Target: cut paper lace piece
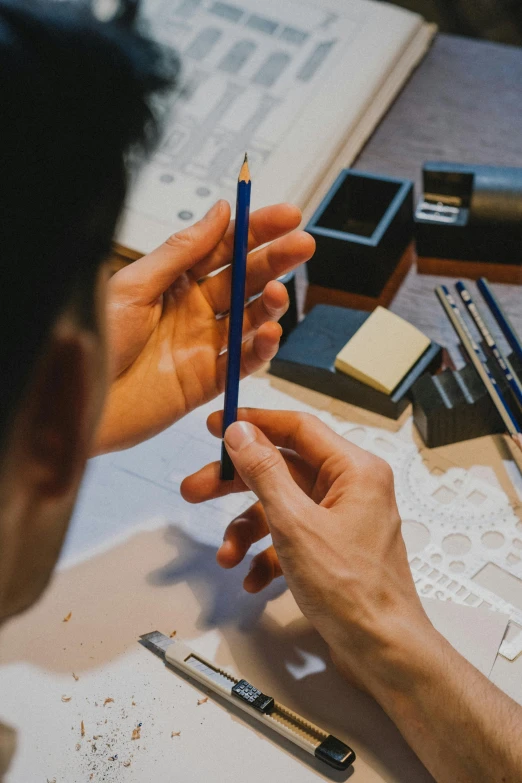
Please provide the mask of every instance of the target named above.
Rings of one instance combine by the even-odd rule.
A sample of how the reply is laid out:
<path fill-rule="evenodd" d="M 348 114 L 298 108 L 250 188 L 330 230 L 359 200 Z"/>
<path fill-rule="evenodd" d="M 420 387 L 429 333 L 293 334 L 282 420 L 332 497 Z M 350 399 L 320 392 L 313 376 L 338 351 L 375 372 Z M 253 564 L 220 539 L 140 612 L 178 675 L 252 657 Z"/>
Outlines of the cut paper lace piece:
<path fill-rule="evenodd" d="M 491 564 L 519 581 L 522 597 L 522 550 L 520 544 L 520 517 L 516 514 L 517 509 L 497 482 L 485 477 L 483 471 L 475 469 L 468 470 L 448 464 L 430 470 L 413 439 L 411 419 L 396 434 L 368 426 L 356 426 L 358 444 L 387 461 L 393 470 L 398 507 L 403 520 L 414 522 L 428 533 L 424 537 L 426 545 L 411 552 L 410 563 L 418 591 L 421 596 L 453 601 L 472 606 L 482 606 L 506 613 L 518 624 L 522 626 L 522 598 L 519 607 L 510 594 L 509 599 L 474 581 L 486 565 Z M 508 642 L 503 642 L 500 653 L 511 660 L 522 652 L 522 632 Z M 340 434 L 350 439 L 350 427 L 328 412 L 320 412 L 320 418 Z M 396 446 L 395 450 L 383 445 L 383 441 Z"/>

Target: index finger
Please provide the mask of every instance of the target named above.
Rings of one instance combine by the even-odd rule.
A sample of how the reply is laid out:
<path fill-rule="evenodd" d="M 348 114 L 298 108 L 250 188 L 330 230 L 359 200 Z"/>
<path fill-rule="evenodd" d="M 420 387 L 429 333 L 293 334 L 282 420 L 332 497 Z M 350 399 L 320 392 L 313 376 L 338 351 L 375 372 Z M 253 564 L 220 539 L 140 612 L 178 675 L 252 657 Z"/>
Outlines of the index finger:
<path fill-rule="evenodd" d="M 289 233 L 298 227 L 302 218 L 301 212 L 297 206 L 287 203 L 283 203 L 260 208 L 251 213 L 249 221 L 248 251 Z M 198 261 L 191 270 L 193 276 L 197 281 L 231 262 L 234 242 L 235 221 L 232 219 L 220 243 L 204 258 Z"/>
<path fill-rule="evenodd" d="M 352 464 L 364 462 L 370 457 L 367 452 L 336 433 L 317 417 L 311 414 L 292 411 L 269 410 L 249 408 L 240 408 L 237 412 L 238 420 L 248 421 L 258 427 L 275 446 L 292 450 L 302 457 L 317 472 L 327 460 L 336 454 Z M 210 415 L 207 420 L 208 430 L 216 437 L 222 437 L 223 411 L 218 411 Z"/>
<path fill-rule="evenodd" d="M 229 226 L 230 208 L 226 201 L 220 199 L 200 221 L 169 237 L 165 242 L 150 253 L 140 258 L 115 274 L 111 281 L 112 286 L 122 286 L 124 290 L 132 292 L 133 301 L 142 302 L 147 304 L 155 300 L 164 293 L 181 274 L 196 267 L 198 262 L 205 258 L 220 244 Z"/>
<path fill-rule="evenodd" d="M 237 493 L 248 491 L 248 488 L 236 471 L 232 481 L 225 481 L 221 480 L 220 462 L 215 462 L 206 465 L 196 472 L 183 479 L 180 486 L 180 491 L 184 500 L 190 503 L 199 503 Z M 314 487 L 316 477 L 314 471 L 296 454 L 283 448 L 282 453 L 290 473 L 296 484 L 309 495 Z"/>

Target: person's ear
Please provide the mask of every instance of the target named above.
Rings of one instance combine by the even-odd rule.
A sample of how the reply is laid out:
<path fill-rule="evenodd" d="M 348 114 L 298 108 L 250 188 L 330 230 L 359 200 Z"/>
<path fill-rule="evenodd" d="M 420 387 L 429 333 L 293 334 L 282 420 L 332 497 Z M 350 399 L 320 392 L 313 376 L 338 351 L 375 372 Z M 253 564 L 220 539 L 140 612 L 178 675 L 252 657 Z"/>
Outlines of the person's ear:
<path fill-rule="evenodd" d="M 64 315 L 53 329 L 46 349 L 37 366 L 23 416 L 23 453 L 24 472 L 33 489 L 41 500 L 58 500 L 75 490 L 83 472 L 85 463 L 89 455 L 93 433 L 99 413 L 100 402 L 104 383 L 99 357 L 103 348 L 96 333 L 83 329 Z"/>

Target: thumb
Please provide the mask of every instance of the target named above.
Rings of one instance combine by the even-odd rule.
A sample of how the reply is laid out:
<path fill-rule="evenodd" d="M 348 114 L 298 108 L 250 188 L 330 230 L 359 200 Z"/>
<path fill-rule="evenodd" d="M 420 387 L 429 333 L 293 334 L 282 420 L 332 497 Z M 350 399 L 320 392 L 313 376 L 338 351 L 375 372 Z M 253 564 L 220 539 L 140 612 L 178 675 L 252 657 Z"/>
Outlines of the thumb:
<path fill-rule="evenodd" d="M 227 450 L 241 479 L 260 499 L 270 521 L 297 513 L 308 500 L 306 496 L 294 481 L 280 452 L 257 427 L 246 421 L 237 421 L 227 428 L 224 438 Z"/>

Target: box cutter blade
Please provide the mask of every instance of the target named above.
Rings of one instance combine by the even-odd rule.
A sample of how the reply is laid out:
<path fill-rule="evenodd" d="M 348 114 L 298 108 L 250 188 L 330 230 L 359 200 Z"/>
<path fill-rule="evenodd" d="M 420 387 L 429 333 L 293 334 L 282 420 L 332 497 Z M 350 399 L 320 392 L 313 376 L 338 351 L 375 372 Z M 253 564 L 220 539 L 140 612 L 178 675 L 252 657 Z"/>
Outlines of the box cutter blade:
<path fill-rule="evenodd" d="M 346 770 L 356 760 L 355 752 L 343 742 L 311 723 L 262 692 L 243 679 L 237 679 L 225 671 L 220 669 L 180 641 L 175 641 L 157 631 L 141 635 L 140 643 L 161 658 L 168 664 L 209 688 L 301 748 L 330 766 L 340 770 Z"/>

